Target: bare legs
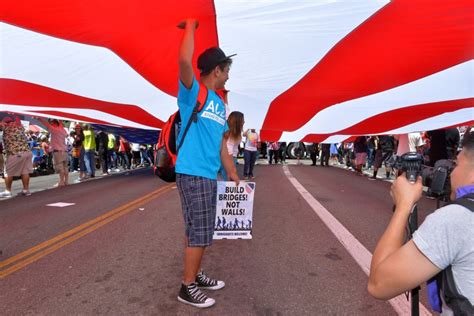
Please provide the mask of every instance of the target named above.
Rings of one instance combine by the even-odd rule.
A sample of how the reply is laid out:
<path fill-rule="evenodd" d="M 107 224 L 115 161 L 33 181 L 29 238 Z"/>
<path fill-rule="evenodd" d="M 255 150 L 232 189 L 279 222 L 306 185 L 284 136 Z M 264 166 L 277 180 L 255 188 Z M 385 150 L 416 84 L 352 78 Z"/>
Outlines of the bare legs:
<path fill-rule="evenodd" d="M 184 266 L 183 283 L 187 285 L 191 284 L 191 283 L 195 282 L 196 276 L 198 273 L 201 265 L 201 261 L 206 247 L 186 247 L 185 249 L 184 262 Z"/>

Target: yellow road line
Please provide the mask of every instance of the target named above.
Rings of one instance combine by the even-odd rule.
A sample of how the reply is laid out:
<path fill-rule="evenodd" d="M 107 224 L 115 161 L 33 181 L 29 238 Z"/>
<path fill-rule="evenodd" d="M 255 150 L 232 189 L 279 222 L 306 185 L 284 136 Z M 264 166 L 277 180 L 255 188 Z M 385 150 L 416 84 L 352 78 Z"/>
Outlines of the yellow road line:
<path fill-rule="evenodd" d="M 130 202 L 70 230 L 54 237 L 0 263 L 0 268 L 16 263 L 10 267 L 0 272 L 0 279 L 30 264 L 51 253 L 76 240 L 90 233 L 124 215 L 134 210 L 137 205 L 147 203 L 157 197 L 169 191 L 174 184 L 171 184 L 154 191 L 140 198 Z"/>
<path fill-rule="evenodd" d="M 68 231 L 58 235 L 25 251 L 12 257 L 11 257 L 4 261 L 0 262 L 0 269 L 11 264 L 12 263 L 32 254 L 53 244 L 78 232 L 83 229 L 107 218 L 126 209 L 135 204 L 139 203 L 143 200 L 149 197 L 159 193 L 162 191 L 167 189 L 171 185 L 167 185 L 169 186 L 162 187 L 138 199 L 132 201 L 108 212 L 98 217 L 80 225 Z"/>

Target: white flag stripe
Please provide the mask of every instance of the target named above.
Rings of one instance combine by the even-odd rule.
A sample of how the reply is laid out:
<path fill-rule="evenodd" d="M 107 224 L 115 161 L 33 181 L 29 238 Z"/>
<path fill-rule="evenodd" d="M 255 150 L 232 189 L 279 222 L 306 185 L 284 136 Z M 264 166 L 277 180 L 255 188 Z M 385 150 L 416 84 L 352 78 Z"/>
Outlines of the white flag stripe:
<path fill-rule="evenodd" d="M 449 127 L 457 124 L 469 121 L 474 121 L 474 107 L 466 108 L 451 112 L 446 113 L 436 116 L 431 117 L 413 124 L 407 125 L 403 127 L 393 130 L 386 131 L 384 134 L 403 134 L 408 133 L 414 131 L 427 131 L 437 129 L 441 126 Z"/>
<path fill-rule="evenodd" d="M 46 116 L 33 111 L 59 111 L 65 113 L 70 113 L 106 122 L 120 126 L 124 126 L 136 128 L 154 130 L 152 129 L 159 130 L 158 129 L 137 123 L 133 121 L 127 120 L 117 116 L 104 112 L 96 110 L 89 109 L 75 108 L 60 108 L 29 106 L 20 106 L 5 104 L 0 103 L 0 107 L 3 111 L 19 113 L 23 113 L 28 115 L 37 116 Z M 59 119 L 67 120 L 71 120 L 71 118 L 67 116 L 60 116 L 48 115 L 48 117 L 53 117 Z M 90 124 L 93 121 L 89 121 Z"/>
<path fill-rule="evenodd" d="M 282 135 L 282 139 L 300 140 L 308 134 L 324 134 L 339 131 L 354 125 L 372 116 L 395 109 L 418 104 L 422 104 L 441 101 L 461 99 L 474 97 L 474 87 L 471 85 L 474 80 L 474 62 L 472 60 L 407 84 L 369 96 L 352 100 L 342 103 L 334 105 L 323 110 L 316 115 L 306 124 L 301 128 L 294 132 L 286 132 Z M 414 130 L 426 130 L 421 125 L 413 124 Z M 467 121 L 467 119 L 455 122 L 453 124 L 459 123 Z"/>
<path fill-rule="evenodd" d="M 333 135 L 331 136 L 325 140 L 320 143 L 328 143 L 335 144 L 343 142 L 345 140 L 351 136 L 352 135 Z"/>
<path fill-rule="evenodd" d="M 452 126 L 457 124 L 466 122 L 474 119 L 474 107 L 472 107 L 446 113 L 436 116 L 411 124 L 392 130 L 387 130 L 380 133 L 381 134 L 404 134 L 415 131 L 425 131 L 437 129 L 441 126 L 446 127 Z M 333 135 L 321 142 L 328 143 L 339 143 L 354 135 Z"/>
<path fill-rule="evenodd" d="M 219 44 L 227 54 L 238 53 L 234 58 L 229 81 L 226 87 L 230 90 L 229 101 L 230 108 L 245 113 L 246 127 L 260 129 L 271 102 L 279 95 L 290 88 L 312 69 L 326 54 L 330 49 L 354 29 L 389 2 L 389 1 L 272 1 L 235 1 L 215 0 Z M 292 104 L 291 107 L 296 109 L 297 105 Z"/>
<path fill-rule="evenodd" d="M 108 102 L 137 105 L 156 117 L 165 120 L 177 109 L 176 99 L 164 93 L 150 83 L 114 53 L 106 48 L 83 44 L 49 36 L 0 22 L 0 42 L 2 58 L 2 64 L 0 70 L 0 77 L 25 81 L 81 96 Z"/>

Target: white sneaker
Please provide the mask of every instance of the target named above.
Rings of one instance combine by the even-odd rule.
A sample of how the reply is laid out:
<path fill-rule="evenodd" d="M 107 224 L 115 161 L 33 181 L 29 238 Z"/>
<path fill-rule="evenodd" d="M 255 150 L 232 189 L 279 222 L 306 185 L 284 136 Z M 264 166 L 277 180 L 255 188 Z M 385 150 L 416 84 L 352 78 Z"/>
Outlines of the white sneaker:
<path fill-rule="evenodd" d="M 19 195 L 24 196 L 30 196 L 31 194 L 32 193 L 28 190 L 22 190 Z"/>
<path fill-rule="evenodd" d="M 0 197 L 3 198 L 12 197 L 12 193 L 9 191 L 5 190 L 5 191 L 0 193 Z"/>

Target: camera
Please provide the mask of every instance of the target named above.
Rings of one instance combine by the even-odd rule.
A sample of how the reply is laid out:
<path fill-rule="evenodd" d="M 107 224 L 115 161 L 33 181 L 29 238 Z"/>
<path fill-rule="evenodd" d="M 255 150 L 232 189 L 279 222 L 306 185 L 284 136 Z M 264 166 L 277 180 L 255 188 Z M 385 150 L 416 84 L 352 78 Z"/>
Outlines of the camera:
<path fill-rule="evenodd" d="M 445 159 L 437 161 L 433 167 L 428 167 L 423 164 L 424 160 L 422 155 L 414 152 L 410 152 L 396 158 L 392 166 L 392 167 L 396 169 L 401 173 L 405 172 L 407 179 L 411 182 L 416 182 L 417 177 L 421 175 L 422 177 L 422 182 L 424 186 L 428 187 L 428 195 L 436 198 L 442 201 L 448 201 L 451 193 L 450 178 L 450 174 L 456 165 L 453 160 Z"/>
<path fill-rule="evenodd" d="M 413 152 L 409 152 L 399 156 L 397 156 L 392 166 L 393 168 L 398 170 L 400 174 L 405 172 L 408 180 L 413 183 L 417 180 L 418 176 L 421 175 L 424 160 L 422 155 L 418 153 Z"/>
<path fill-rule="evenodd" d="M 453 160 L 446 159 L 442 159 L 437 161 L 433 167 L 427 167 L 423 168 L 422 173 L 423 185 L 428 186 L 428 195 L 429 195 L 443 201 L 448 201 L 451 193 L 450 175 L 456 165 Z"/>

